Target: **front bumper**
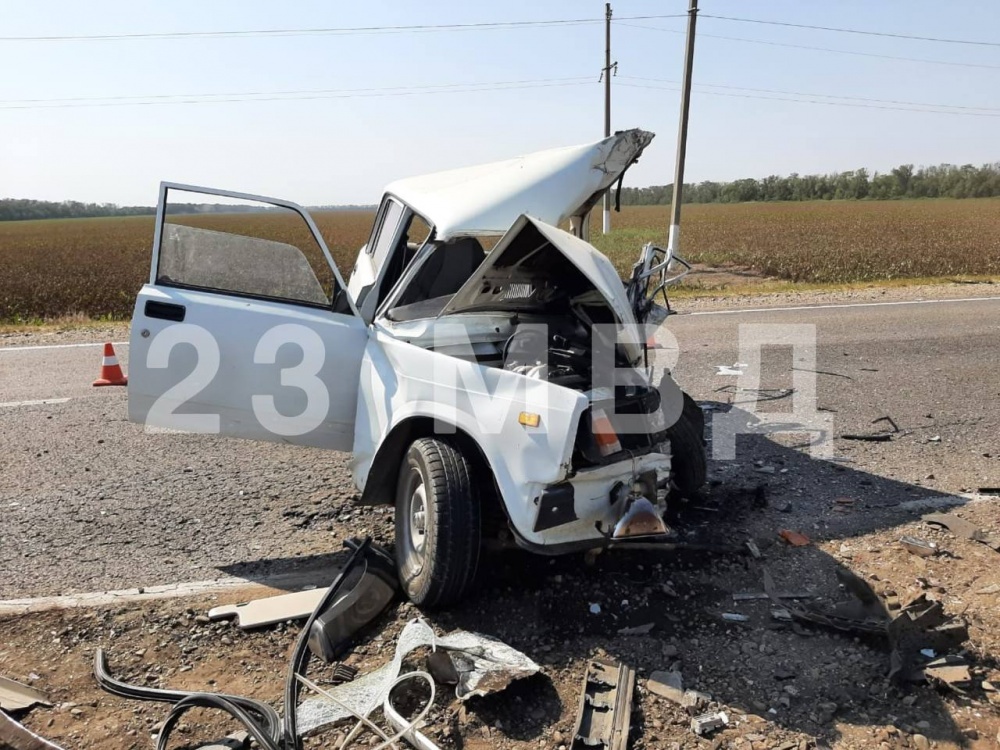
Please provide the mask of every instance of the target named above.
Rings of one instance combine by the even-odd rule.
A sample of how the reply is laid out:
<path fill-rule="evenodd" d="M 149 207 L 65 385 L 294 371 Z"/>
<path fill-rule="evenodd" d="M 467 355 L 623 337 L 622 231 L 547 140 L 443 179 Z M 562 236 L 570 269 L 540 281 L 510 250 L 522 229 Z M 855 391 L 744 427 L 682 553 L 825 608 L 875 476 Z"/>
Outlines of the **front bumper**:
<path fill-rule="evenodd" d="M 656 452 L 611 464 L 577 471 L 572 477 L 563 482 L 539 488 L 534 501 L 536 508 L 535 521 L 530 533 L 516 534 L 517 543 L 523 548 L 546 554 L 559 554 L 580 549 L 607 546 L 625 541 L 611 538 L 612 531 L 627 511 L 628 489 L 640 476 L 654 477 L 652 491 L 646 495 L 655 506 L 655 486 L 668 478 L 671 467 L 671 455 L 667 452 Z M 666 443 L 660 450 L 670 451 Z"/>

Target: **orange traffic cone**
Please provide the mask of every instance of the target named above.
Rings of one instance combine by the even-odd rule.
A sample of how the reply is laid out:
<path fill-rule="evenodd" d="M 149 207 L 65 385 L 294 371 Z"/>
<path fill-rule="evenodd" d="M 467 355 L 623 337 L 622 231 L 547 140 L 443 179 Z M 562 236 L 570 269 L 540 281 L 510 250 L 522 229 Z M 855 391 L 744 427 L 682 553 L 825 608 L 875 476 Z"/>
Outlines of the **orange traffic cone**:
<path fill-rule="evenodd" d="M 127 385 L 127 378 L 123 373 L 116 356 L 112 343 L 108 342 L 104 344 L 104 351 L 101 370 L 99 378 L 93 382 L 92 386 L 123 386 Z"/>

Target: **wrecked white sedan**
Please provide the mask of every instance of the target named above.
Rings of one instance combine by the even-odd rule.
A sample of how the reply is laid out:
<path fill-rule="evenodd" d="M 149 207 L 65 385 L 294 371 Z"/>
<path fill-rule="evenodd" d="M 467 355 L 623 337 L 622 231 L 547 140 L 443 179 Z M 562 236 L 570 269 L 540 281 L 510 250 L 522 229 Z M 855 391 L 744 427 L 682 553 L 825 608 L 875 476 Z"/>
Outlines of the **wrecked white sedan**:
<path fill-rule="evenodd" d="M 706 475 L 700 409 L 665 375 L 654 384 L 637 318 L 649 311 L 650 276 L 670 264 L 647 246 L 627 290 L 609 260 L 585 241 L 590 210 L 640 156 L 653 134 L 633 129 L 593 143 L 395 182 L 387 188 L 369 238 L 345 284 L 311 216 L 292 202 L 168 183 L 161 186 L 150 278 L 136 300 L 130 343 L 129 418 L 152 429 L 210 433 L 351 451 L 353 475 L 364 503 L 395 503 L 396 557 L 403 589 L 418 605 L 441 606 L 459 599 L 475 578 L 483 537 L 513 538 L 524 549 L 547 554 L 670 538 L 662 518 L 666 490 L 696 491 Z M 201 214 L 206 204 L 233 203 L 225 212 L 246 212 L 238 233 L 222 230 L 221 216 Z M 277 238 L 273 229 L 248 237 L 283 212 L 294 218 Z"/>

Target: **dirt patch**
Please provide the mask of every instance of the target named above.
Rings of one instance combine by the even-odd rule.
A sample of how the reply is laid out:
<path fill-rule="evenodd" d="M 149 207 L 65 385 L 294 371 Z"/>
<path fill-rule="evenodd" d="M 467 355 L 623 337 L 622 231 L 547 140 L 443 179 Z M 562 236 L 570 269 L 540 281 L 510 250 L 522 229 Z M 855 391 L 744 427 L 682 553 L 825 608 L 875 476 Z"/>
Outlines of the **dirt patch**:
<path fill-rule="evenodd" d="M 725 488 L 717 482 L 699 502 L 684 507 L 672 521 L 687 535 L 733 544 L 754 540 L 764 558 L 703 553 L 604 553 L 588 566 L 579 555 L 545 560 L 518 552 L 495 553 L 485 558 L 478 593 L 452 612 L 424 614 L 440 633 L 462 628 L 488 633 L 525 652 L 544 667 L 541 675 L 518 682 L 500 694 L 460 704 L 447 687 L 441 690 L 425 733 L 443 747 L 558 748 L 569 743 L 586 660 L 602 655 L 633 665 L 638 674 L 631 748 L 840 748 L 905 747 L 994 748 L 1000 723 L 1000 695 L 983 691 L 982 680 L 1000 681 L 1000 553 L 921 521 L 921 511 L 892 502 L 891 486 L 872 486 L 870 495 L 836 503 L 833 495 L 845 469 L 832 464 L 823 469 L 832 492 L 797 498 L 791 509 L 781 500 L 782 470 L 797 468 L 772 454 L 763 459 L 777 471 L 764 487 L 759 464 L 728 466 Z M 90 672 L 95 648 L 106 648 L 115 675 L 146 686 L 223 691 L 264 699 L 277 708 L 297 624 L 286 623 L 250 633 L 199 618 L 210 606 L 247 598 L 247 591 L 216 596 L 40 613 L 0 619 L 0 673 L 47 691 L 56 707 L 32 709 L 23 719 L 28 727 L 71 748 L 147 747 L 166 711 L 164 705 L 127 701 L 99 691 Z M 779 589 L 808 592 L 819 607 L 848 599 L 836 571 L 851 570 L 881 592 L 905 600 L 923 592 L 970 625 L 965 651 L 973 666 L 974 685 L 964 697 L 925 685 L 899 687 L 888 680 L 889 652 L 881 639 L 774 621 L 767 600 L 734 601 L 733 593 L 762 591 L 761 564 L 767 564 Z M 686 710 L 645 690 L 645 680 L 653 670 L 681 671 L 685 686 L 711 695 L 710 707 L 728 712 L 731 725 L 707 740 L 692 735 Z M 409 604 L 399 604 L 371 628 L 346 661 L 364 672 L 388 662 L 403 624 L 421 614 Z M 192 747 L 236 728 L 214 713 L 190 713 L 176 741 Z M 989 532 L 1000 532 L 999 500 L 983 499 L 951 511 Z M 927 559 L 907 552 L 897 542 L 904 533 L 935 542 L 946 552 Z M 777 537 L 781 528 L 795 528 L 810 537 L 810 545 L 792 548 Z M 653 623 L 648 635 L 623 635 L 621 629 Z M 725 612 L 746 615 L 747 622 L 724 621 Z"/>

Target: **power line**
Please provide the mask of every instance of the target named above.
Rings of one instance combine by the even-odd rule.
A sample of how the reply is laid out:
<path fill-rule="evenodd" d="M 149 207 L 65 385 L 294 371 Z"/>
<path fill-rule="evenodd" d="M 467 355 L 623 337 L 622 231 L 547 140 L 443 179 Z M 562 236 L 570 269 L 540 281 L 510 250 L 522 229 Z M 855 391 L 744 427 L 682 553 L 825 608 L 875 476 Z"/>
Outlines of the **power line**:
<path fill-rule="evenodd" d="M 718 15 L 704 14 L 703 17 L 736 22 L 749 23 L 815 30 L 871 36 L 954 44 L 996 47 L 1000 47 L 1000 42 L 983 41 L 919 36 L 888 32 L 811 25 L 777 21 L 724 16 Z"/>
<path fill-rule="evenodd" d="M 704 33 L 700 33 L 699 37 L 756 44 L 770 46 L 807 50 L 858 56 L 881 59 L 928 64 L 973 68 L 1000 70 L 1000 65 L 995 65 L 965 62 L 937 60 L 899 56 L 798 44 L 787 43 L 764 40 Z M 657 31 L 680 35 L 684 35 L 683 31 L 641 24 L 623 23 L 621 25 L 634 28 Z"/>
<path fill-rule="evenodd" d="M 704 87 L 729 89 L 750 92 L 795 96 L 829 98 L 883 104 L 887 104 L 927 108 L 950 109 L 1000 113 L 1000 108 L 992 107 L 981 107 L 895 100 L 855 96 L 793 91 L 746 87 L 722 84 L 700 83 L 696 85 Z M 627 76 L 619 76 L 619 78 L 649 82 L 677 84 L 677 80 Z"/>
<path fill-rule="evenodd" d="M 946 114 L 966 116 L 989 117 L 1000 117 L 1000 113 L 973 111 L 957 111 L 953 109 L 937 109 L 917 108 L 843 101 L 827 101 L 819 99 L 813 99 L 795 98 L 783 96 L 767 96 L 755 94 L 743 94 L 714 91 L 701 91 L 698 93 L 714 96 L 771 101 L 784 101 L 789 102 L 872 109 L 920 113 Z M 662 86 L 619 82 L 619 86 L 625 87 L 677 91 L 680 86 Z"/>
<path fill-rule="evenodd" d="M 190 39 L 299 36 L 310 35 L 355 35 L 487 30 L 500 30 L 533 27 L 554 27 L 602 23 L 604 18 L 578 18 L 530 21 L 486 22 L 455 24 L 429 24 L 385 26 L 241 30 L 221 30 L 198 32 L 162 32 L 85 35 L 14 36 L 0 37 L 0 42 L 69 42 Z M 682 13 L 623 17 L 623 20 L 647 20 L 683 17 Z"/>
<path fill-rule="evenodd" d="M 85 97 L 66 97 L 0 100 L 0 104 L 47 104 L 81 102 L 134 101 L 166 99 L 194 99 L 224 97 L 284 96 L 311 94 L 339 94 L 381 92 L 419 92 L 425 90 L 446 89 L 477 86 L 490 87 L 495 86 L 514 87 L 521 84 L 529 85 L 547 83 L 577 82 L 592 81 L 592 76 L 499 81 L 417 85 L 328 89 L 278 90 L 170 94 L 97 96 Z"/>
<path fill-rule="evenodd" d="M 36 100 L 10 100 L 0 103 L 0 110 L 87 108 L 183 104 L 204 104 L 360 98 L 483 92 L 588 85 L 593 84 L 593 75 L 585 77 L 449 84 L 401 87 L 255 92 L 241 92 L 222 94 L 188 94 L 137 96 L 129 96 Z"/>

